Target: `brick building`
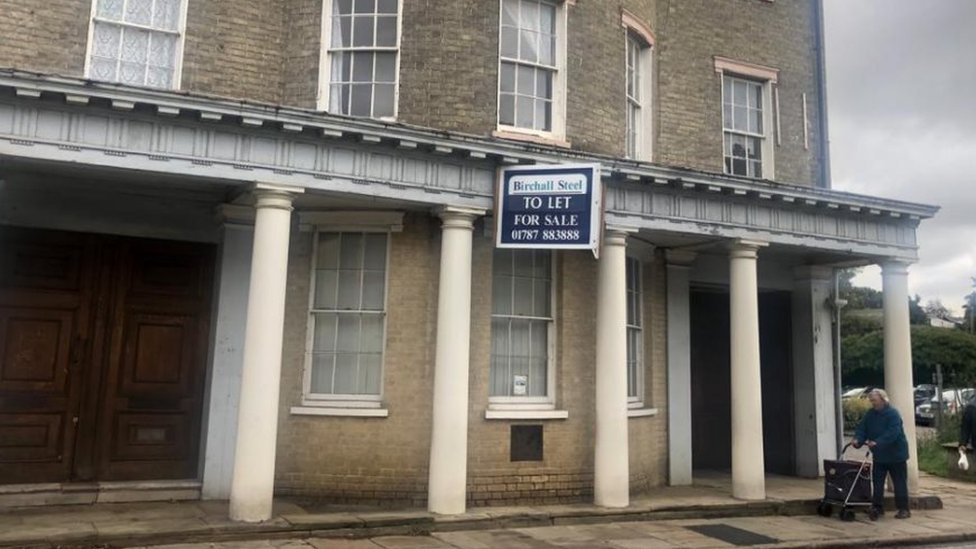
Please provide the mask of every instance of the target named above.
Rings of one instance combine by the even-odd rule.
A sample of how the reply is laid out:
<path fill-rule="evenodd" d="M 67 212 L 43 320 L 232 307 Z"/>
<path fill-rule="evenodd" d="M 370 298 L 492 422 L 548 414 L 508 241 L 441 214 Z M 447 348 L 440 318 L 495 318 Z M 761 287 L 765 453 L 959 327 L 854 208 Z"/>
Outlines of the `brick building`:
<path fill-rule="evenodd" d="M 42 502 L 187 497 L 230 499 L 234 519 L 267 519 L 272 492 L 347 502 L 424 505 L 438 513 L 458 513 L 470 505 L 587 501 L 617 507 L 658 485 L 692 483 L 695 469 L 731 470 L 736 498 L 763 499 L 765 472 L 815 477 L 837 447 L 831 302 L 834 268 L 877 263 L 885 267 L 887 388 L 905 414 L 912 404 L 905 267 L 917 258 L 916 229 L 936 208 L 830 190 L 827 157 L 820 4 L 814 0 L 461 0 L 433 2 L 414 0 L 51 0 L 0 0 L 0 224 L 0 482 L 5 493 Z M 586 250 L 511 249 L 495 247 L 495 196 L 501 167 L 597 163 L 604 190 L 604 238 L 599 260 Z"/>

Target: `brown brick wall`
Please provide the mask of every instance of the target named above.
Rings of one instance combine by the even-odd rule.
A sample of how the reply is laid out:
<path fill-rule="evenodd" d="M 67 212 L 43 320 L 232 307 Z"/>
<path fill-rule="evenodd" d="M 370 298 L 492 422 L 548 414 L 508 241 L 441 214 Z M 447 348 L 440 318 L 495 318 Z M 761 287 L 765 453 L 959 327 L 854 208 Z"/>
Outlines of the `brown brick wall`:
<path fill-rule="evenodd" d="M 290 414 L 290 408 L 301 404 L 310 273 L 311 233 L 301 233 L 294 237 L 290 254 L 276 473 L 277 493 L 313 496 L 335 502 L 369 502 L 422 505 L 426 499 L 427 472 L 432 405 L 434 318 L 436 304 L 438 224 L 426 216 L 407 216 L 403 233 L 394 233 L 391 240 L 383 390 L 389 418 L 369 418 L 302 416 Z"/>
<path fill-rule="evenodd" d="M 818 178 L 817 92 L 812 23 L 814 0 L 767 1 L 763 0 L 626 0 L 580 1 L 567 5 L 567 138 L 575 149 L 614 155 L 624 153 L 624 30 L 620 23 L 622 7 L 647 23 L 655 33 L 655 162 L 722 172 L 720 77 L 714 72 L 713 55 L 778 67 L 782 137 L 774 152 L 777 180 L 810 185 Z M 310 108 L 315 106 L 318 80 L 322 0 L 267 1 L 189 0 L 183 75 L 183 90 Z M 468 0 L 441 2 L 403 0 L 403 33 L 401 40 L 399 119 L 409 124 L 486 135 L 496 128 L 498 1 Z M 0 65 L 79 76 L 83 72 L 90 2 L 82 0 L 54 0 L 41 9 L 27 0 L 0 0 Z M 810 125 L 809 151 L 803 145 L 802 93 L 807 93 Z"/>
<path fill-rule="evenodd" d="M 817 99 L 815 58 L 813 49 L 812 0 L 802 0 L 769 2 L 762 0 L 690 0 L 678 2 L 658 0 L 657 35 L 658 88 L 657 145 L 654 158 L 659 162 L 718 172 L 722 172 L 721 78 L 714 70 L 713 56 L 717 56 L 779 68 L 779 89 L 782 135 L 782 145 L 774 147 L 777 181 L 811 185 L 818 177 Z M 802 95 L 808 93 L 810 129 L 810 151 L 803 149 Z"/>
<path fill-rule="evenodd" d="M 263 102 L 280 103 L 283 59 L 282 45 L 286 38 L 283 17 L 282 3 L 278 1 L 251 1 L 245 2 L 201 0 L 189 0 L 188 6 L 182 84 L 184 90 L 237 98 L 244 98 Z"/>
<path fill-rule="evenodd" d="M 11 67 L 68 76 L 82 76 L 84 68 L 91 5 L 90 0 L 60 0 L 45 2 L 34 0 L 0 0 L 0 67 Z"/>

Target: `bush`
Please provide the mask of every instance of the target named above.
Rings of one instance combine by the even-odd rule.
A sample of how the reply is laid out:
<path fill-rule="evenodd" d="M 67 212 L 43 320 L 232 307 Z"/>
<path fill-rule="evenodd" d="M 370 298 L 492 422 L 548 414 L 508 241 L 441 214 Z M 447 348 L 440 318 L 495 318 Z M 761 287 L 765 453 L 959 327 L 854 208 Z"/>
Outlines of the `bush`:
<path fill-rule="evenodd" d="M 870 408 L 871 410 L 871 404 L 869 400 L 865 398 L 849 398 L 844 400 L 842 404 L 843 410 L 845 431 L 851 431 L 855 430 L 863 417 Z"/>
<path fill-rule="evenodd" d="M 946 451 L 941 445 L 945 443 L 958 443 L 962 414 L 947 414 L 943 416 L 943 421 L 937 430 L 936 435 L 918 440 L 918 463 L 921 470 L 931 474 L 944 477 L 949 475 Z"/>

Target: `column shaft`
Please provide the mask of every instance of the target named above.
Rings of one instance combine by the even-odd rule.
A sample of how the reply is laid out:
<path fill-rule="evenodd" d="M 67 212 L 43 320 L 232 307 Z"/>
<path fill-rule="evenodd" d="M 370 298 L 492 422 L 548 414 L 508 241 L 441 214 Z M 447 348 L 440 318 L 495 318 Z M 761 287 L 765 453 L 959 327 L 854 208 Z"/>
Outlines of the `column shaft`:
<path fill-rule="evenodd" d="M 757 267 L 757 245 L 749 243 L 738 243 L 732 247 L 730 255 L 731 370 L 732 477 L 734 497 L 739 499 L 758 500 L 765 498 L 765 483 L 759 330 Z"/>
<path fill-rule="evenodd" d="M 629 505 L 629 462 L 627 413 L 626 314 L 626 234 L 620 231 L 608 230 L 605 236 L 600 259 L 597 301 L 596 414 L 594 475 L 594 500 L 597 505 L 608 507 L 624 507 Z"/>
<path fill-rule="evenodd" d="M 440 213 L 443 221 L 439 282 L 434 381 L 434 396 L 429 471 L 428 511 L 441 514 L 458 514 L 466 511 L 467 446 L 471 299 L 471 273 L 473 220 L 483 212 L 448 209 Z"/>
<path fill-rule="evenodd" d="M 255 193 L 257 201 L 245 334 L 237 440 L 230 496 L 230 516 L 233 520 L 256 522 L 270 519 L 272 510 L 282 346 L 292 194 L 284 191 L 258 189 Z"/>
<path fill-rule="evenodd" d="M 914 416 L 914 392 L 911 347 L 910 318 L 908 304 L 908 264 L 901 262 L 891 262 L 883 265 L 884 351 L 884 366 L 885 388 L 889 395 L 891 403 L 901 415 L 909 447 L 909 491 L 916 494 L 918 487 L 918 469 L 916 435 Z"/>
<path fill-rule="evenodd" d="M 691 371 L 689 266 L 695 257 L 693 253 L 668 250 L 667 255 L 667 336 L 668 395 L 669 475 L 669 485 L 691 485 L 693 480 L 692 453 L 692 398 Z"/>

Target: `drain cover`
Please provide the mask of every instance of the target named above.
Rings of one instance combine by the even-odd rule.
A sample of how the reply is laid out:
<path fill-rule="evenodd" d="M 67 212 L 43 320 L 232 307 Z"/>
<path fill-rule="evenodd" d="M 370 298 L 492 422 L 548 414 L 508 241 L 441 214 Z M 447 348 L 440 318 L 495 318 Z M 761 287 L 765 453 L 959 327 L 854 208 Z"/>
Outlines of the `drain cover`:
<path fill-rule="evenodd" d="M 747 546 L 769 544 L 777 543 L 780 540 L 725 524 L 706 524 L 685 527 L 688 529 L 709 537 L 716 539 L 738 546 Z"/>

